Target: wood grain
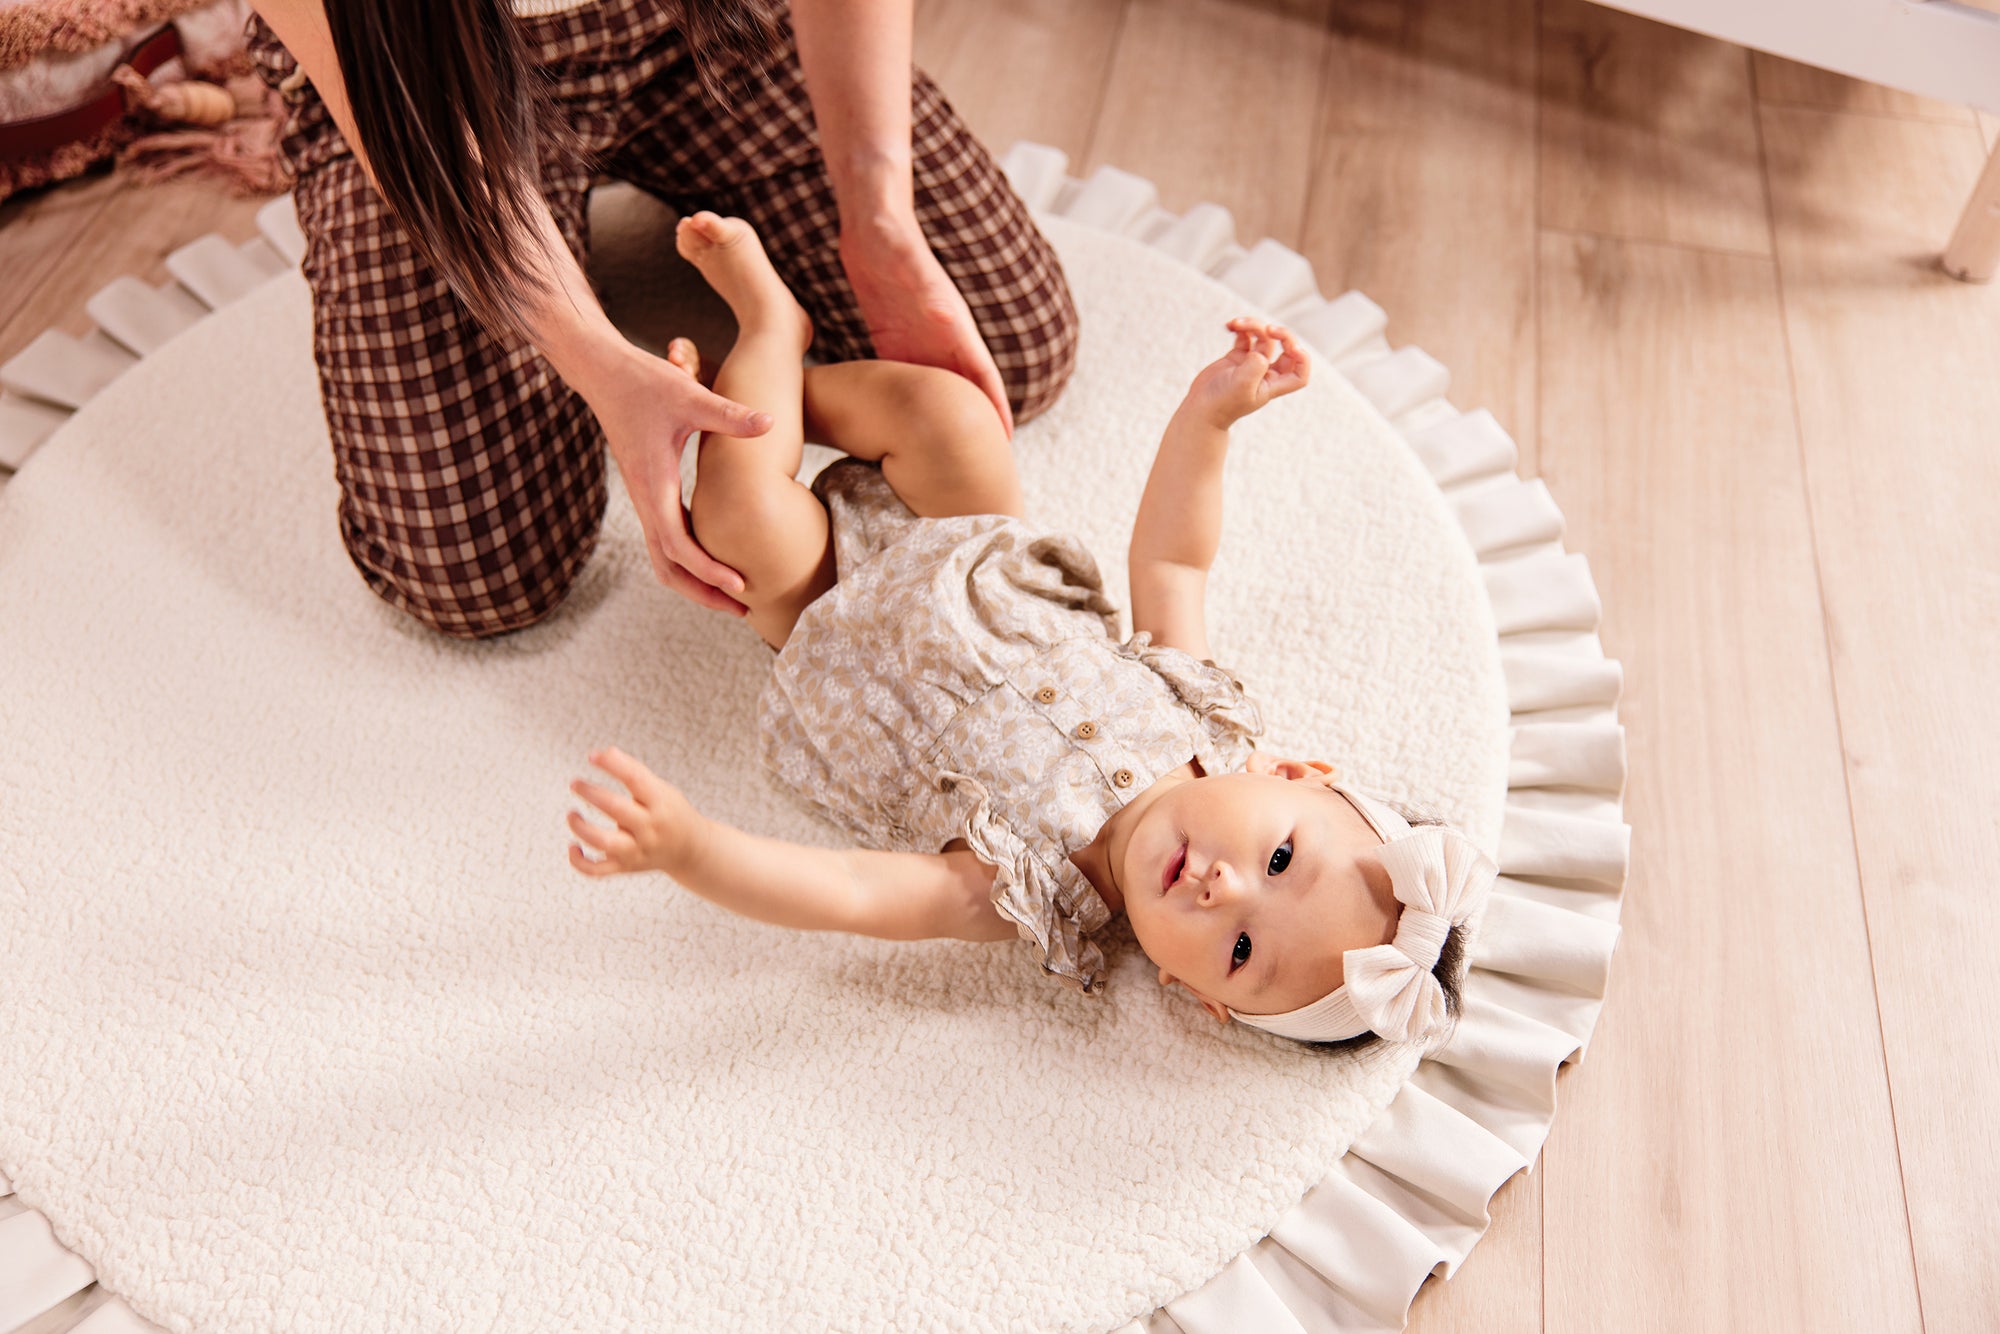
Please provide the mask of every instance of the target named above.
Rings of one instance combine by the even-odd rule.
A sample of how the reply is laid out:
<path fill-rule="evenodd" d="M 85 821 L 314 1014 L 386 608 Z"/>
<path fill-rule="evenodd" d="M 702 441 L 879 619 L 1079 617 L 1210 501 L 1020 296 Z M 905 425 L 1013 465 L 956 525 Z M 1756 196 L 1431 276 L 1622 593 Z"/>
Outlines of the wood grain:
<path fill-rule="evenodd" d="M 1491 1205 L 1491 1227 L 1449 1282 L 1434 1277 L 1424 1285 L 1412 1307 L 1408 1327 L 1410 1334 L 1539 1334 L 1543 1328 L 1542 1295 L 1542 1197 L 1540 1172 L 1517 1175 L 1496 1194 Z"/>
<path fill-rule="evenodd" d="M 0 209 L 0 270 L 8 276 L 0 286 L 0 329 L 4 329 L 50 277 L 66 267 L 68 253 L 82 231 L 123 188 L 122 180 L 102 171 L 8 198 Z M 0 361 L 4 361 L 15 349 L 0 351 Z"/>
<path fill-rule="evenodd" d="M 1523 472 L 1532 472 L 1534 456 L 1533 270 L 1535 251 L 1535 5 L 1531 0 L 1359 0 L 1337 5 L 1301 247 L 1327 296 L 1357 287 L 1389 311 L 1392 343 L 1417 343 L 1452 369 L 1452 399 L 1464 408 L 1488 407 L 1522 447 Z"/>
<path fill-rule="evenodd" d="M 1970 108 L 1884 86 L 1762 52 L 1751 53 L 1756 96 L 1760 104 L 1801 106 L 1829 110 L 1939 120 L 1956 124 L 1971 124 L 1974 113 Z"/>
<path fill-rule="evenodd" d="M 916 12 L 915 55 L 917 64 L 933 76 L 975 133 L 997 156 L 1021 138 L 1061 148 L 1077 164 L 1086 157 L 1104 96 L 1106 77 L 1126 0 L 921 0 Z"/>
<path fill-rule="evenodd" d="M 66 1334 L 98 1308 L 113 1300 L 112 1295 L 99 1284 L 94 1283 L 14 1330 L 11 1334 Z"/>
<path fill-rule="evenodd" d="M 1625 812 L 1636 833 L 1617 964 L 1584 1079 L 1575 1079 L 1544 1158 L 1545 1326 L 1551 1331 L 1848 1329 L 1915 1331 L 1919 1321 L 1854 857 L 1774 269 L 1769 259 L 1555 234 L 1541 249 L 1542 472 L 1569 516 L 1569 545 L 1588 554 L 1605 606 L 1605 648 L 1627 665 L 1622 713 L 1632 754 Z"/>
<path fill-rule="evenodd" d="M 73 215 L 75 233 L 45 277 L 0 322 L 0 362 L 9 358 L 49 327 L 81 332 L 91 327 L 83 304 L 113 278 L 131 273 L 156 284 L 167 277 L 163 259 L 174 249 L 213 231 L 232 241 L 243 241 L 256 233 L 255 212 L 266 200 L 233 196 L 225 187 L 203 178 L 186 178 L 153 185 L 134 185 L 121 178 L 105 178 L 104 196 L 92 210 L 85 199 Z"/>
<path fill-rule="evenodd" d="M 1246 244 L 1268 235 L 1296 248 L 1306 202 L 1315 118 L 1329 41 L 1327 19 L 1331 0 L 1130 0 L 1107 82 L 1104 107 L 1082 174 L 1105 162 L 1146 177 L 1159 185 L 1164 205 L 1177 212 L 1205 199 L 1221 203 L 1234 213 L 1239 237 Z"/>
<path fill-rule="evenodd" d="M 1983 145 L 1973 128 L 1767 108 L 1763 114 L 1786 312 L 1853 808 L 1853 820 L 1926 1327 L 1931 1332 L 1990 1330 L 2000 1303 L 2000 1167 L 1993 1158 L 1995 1107 L 2000 1101 L 2000 977 L 1982 963 L 2000 932 L 2000 897 L 1991 886 L 2000 858 L 2000 705 L 1991 676 L 2000 651 L 2000 374 L 2000 289 L 1957 283 L 1939 274 L 1934 257 L 1983 164 Z"/>
<path fill-rule="evenodd" d="M 1541 52 L 1542 95 L 1540 221 L 1547 228 L 1758 254 L 1770 252 L 1746 51 L 1740 47 L 1578 0 L 1547 0 L 1543 10 Z"/>

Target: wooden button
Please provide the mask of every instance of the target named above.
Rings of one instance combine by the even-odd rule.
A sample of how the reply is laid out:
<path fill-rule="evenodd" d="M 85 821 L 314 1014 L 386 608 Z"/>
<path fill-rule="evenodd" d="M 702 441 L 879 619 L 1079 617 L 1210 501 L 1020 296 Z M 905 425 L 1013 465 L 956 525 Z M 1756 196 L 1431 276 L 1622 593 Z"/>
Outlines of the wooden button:
<path fill-rule="evenodd" d="M 1097 735 L 1098 727 L 1093 721 L 1087 720 L 1078 724 L 1074 734 L 1081 740 L 1091 740 Z"/>
<path fill-rule="evenodd" d="M 1134 780 L 1134 776 L 1130 768 L 1120 768 L 1113 773 L 1112 778 L 1114 785 L 1120 788 L 1129 787 Z"/>
<path fill-rule="evenodd" d="M 1058 693 L 1053 686 L 1045 686 L 1036 691 L 1034 698 L 1039 702 L 1046 705 L 1055 702 Z"/>

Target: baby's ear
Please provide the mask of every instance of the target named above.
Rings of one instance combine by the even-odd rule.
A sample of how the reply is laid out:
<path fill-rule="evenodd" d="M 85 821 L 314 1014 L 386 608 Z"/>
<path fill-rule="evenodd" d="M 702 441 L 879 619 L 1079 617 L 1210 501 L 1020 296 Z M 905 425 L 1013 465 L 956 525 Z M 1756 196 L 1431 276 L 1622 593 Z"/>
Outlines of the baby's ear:
<path fill-rule="evenodd" d="M 1323 781 L 1337 781 L 1337 773 L 1331 765 L 1319 760 L 1300 760 L 1277 757 L 1261 752 L 1252 752 L 1244 767 L 1246 773 L 1269 775 L 1291 780 L 1305 779 Z"/>
<path fill-rule="evenodd" d="M 1178 985 L 1189 992 L 1218 1023 L 1227 1024 L 1231 1019 L 1227 1007 L 1216 1001 L 1204 996 L 1194 988 L 1171 975 L 1165 967 L 1160 967 L 1158 975 L 1159 983 L 1164 988 Z"/>

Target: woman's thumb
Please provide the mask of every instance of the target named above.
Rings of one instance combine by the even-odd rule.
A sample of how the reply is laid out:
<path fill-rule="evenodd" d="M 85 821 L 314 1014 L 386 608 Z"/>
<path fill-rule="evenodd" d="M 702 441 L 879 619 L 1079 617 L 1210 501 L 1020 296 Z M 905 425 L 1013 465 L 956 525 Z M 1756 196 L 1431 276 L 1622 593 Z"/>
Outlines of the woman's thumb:
<path fill-rule="evenodd" d="M 752 437 L 761 435 L 770 429 L 774 419 L 769 412 L 753 410 L 721 396 L 708 393 L 703 399 L 695 421 L 696 428 L 703 431 L 739 437 Z"/>

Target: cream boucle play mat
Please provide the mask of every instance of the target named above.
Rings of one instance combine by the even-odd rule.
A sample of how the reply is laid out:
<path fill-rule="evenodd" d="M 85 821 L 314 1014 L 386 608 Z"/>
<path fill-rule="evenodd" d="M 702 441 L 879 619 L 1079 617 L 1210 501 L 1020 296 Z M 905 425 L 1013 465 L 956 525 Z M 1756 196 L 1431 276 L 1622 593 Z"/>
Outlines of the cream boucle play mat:
<path fill-rule="evenodd" d="M 1117 946 L 1108 996 L 1091 1001 L 1042 977 L 1020 945 L 901 944 L 788 933 L 728 916 L 656 877 L 586 881 L 564 865 L 566 784 L 592 746 L 617 741 L 680 783 L 701 808 L 783 838 L 836 841 L 758 771 L 752 717 L 769 654 L 741 624 L 701 612 L 653 584 L 622 494 L 575 594 L 548 624 L 495 643 L 450 643 L 397 616 L 365 591 L 338 544 L 303 282 L 288 273 L 200 322 L 87 403 L 0 496 L 1 931 L 9 974 L 0 995 L 0 1170 L 110 1290 L 168 1329 L 546 1329 L 605 1322 L 679 1328 L 1108 1329 L 1203 1288 L 1332 1179 L 1358 1135 L 1408 1114 L 1414 1053 L 1330 1057 L 1212 1022 L 1157 987 L 1129 939 Z M 1312 387 L 1243 424 L 1229 468 L 1225 544 L 1211 584 L 1211 642 L 1266 709 L 1269 749 L 1330 758 L 1362 785 L 1421 803 L 1498 848 L 1510 774 L 1509 686 L 1497 647 L 1492 578 L 1417 456 L 1363 394 L 1324 364 Z M 1122 603 L 1124 543 L 1160 426 L 1245 299 L 1145 245 L 1051 219 L 1084 323 L 1071 390 L 1016 438 L 1031 516 L 1084 536 Z"/>

